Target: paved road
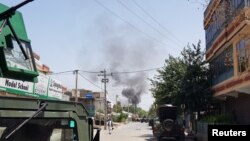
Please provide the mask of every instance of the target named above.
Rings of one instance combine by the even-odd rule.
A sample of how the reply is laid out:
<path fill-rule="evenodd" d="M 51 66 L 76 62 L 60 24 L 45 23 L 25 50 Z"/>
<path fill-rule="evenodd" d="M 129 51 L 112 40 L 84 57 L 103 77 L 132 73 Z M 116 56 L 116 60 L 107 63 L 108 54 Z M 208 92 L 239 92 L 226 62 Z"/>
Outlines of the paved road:
<path fill-rule="evenodd" d="M 124 125 L 120 125 L 113 130 L 112 130 L 110 135 L 108 131 L 103 129 L 101 131 L 100 137 L 100 141 L 155 141 L 157 140 L 153 137 L 151 128 L 152 127 L 148 126 L 148 123 L 132 122 Z M 186 138 L 185 141 L 193 141 L 195 140 L 191 139 Z"/>
<path fill-rule="evenodd" d="M 111 134 L 108 133 L 108 130 L 101 130 L 100 139 L 100 141 L 155 141 L 153 135 L 152 136 L 152 131 L 150 127 L 149 125 L 148 127 L 148 123 L 133 122 L 123 125 L 121 125 L 117 127 L 112 131 L 111 130 Z"/>

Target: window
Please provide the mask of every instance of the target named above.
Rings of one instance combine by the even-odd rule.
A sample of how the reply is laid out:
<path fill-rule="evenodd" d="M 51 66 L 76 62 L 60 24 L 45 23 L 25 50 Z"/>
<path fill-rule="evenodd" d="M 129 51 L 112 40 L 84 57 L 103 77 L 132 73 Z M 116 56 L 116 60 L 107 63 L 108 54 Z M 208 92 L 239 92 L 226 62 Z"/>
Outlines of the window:
<path fill-rule="evenodd" d="M 2 77 L 15 79 L 24 81 L 37 82 L 37 76 L 39 75 L 36 69 L 35 62 L 33 57 L 33 53 L 31 47 L 30 42 L 22 40 L 20 40 L 21 44 L 23 48 L 20 48 L 18 44 L 14 38 L 10 34 L 6 36 L 5 35 L 6 42 L 6 46 L 0 48 L 0 56 L 1 62 L 0 60 L 1 73 Z"/>
<path fill-rule="evenodd" d="M 237 43 L 236 47 L 237 45 L 237 54 L 238 64 L 238 68 L 239 72 L 243 72 L 247 70 L 249 67 L 249 38 L 246 38 L 241 40 Z"/>
<path fill-rule="evenodd" d="M 213 84 L 216 84 L 225 80 L 233 76 L 233 67 L 234 69 L 233 62 L 233 50 L 232 45 L 225 50 L 216 58 L 212 61 L 210 65 L 212 70 L 212 78 Z"/>
<path fill-rule="evenodd" d="M 15 39 L 11 36 L 10 35 L 6 37 L 8 44 L 6 48 L 4 48 L 5 56 L 7 63 L 8 67 L 12 67 L 21 69 L 26 70 L 28 70 L 35 71 L 35 67 L 33 63 L 33 59 L 31 47 L 29 42 L 26 42 L 21 40 L 21 43 L 28 58 L 27 60 L 24 56 L 24 55 L 21 50 L 18 44 Z"/>

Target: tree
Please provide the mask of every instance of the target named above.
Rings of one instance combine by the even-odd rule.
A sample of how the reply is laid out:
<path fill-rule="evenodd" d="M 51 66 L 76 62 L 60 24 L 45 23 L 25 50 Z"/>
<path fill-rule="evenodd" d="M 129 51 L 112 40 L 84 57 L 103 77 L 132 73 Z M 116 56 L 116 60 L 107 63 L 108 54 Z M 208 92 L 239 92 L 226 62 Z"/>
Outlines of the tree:
<path fill-rule="evenodd" d="M 148 112 L 148 117 L 152 118 L 156 116 L 156 106 L 154 102 L 150 107 L 149 111 Z"/>
<path fill-rule="evenodd" d="M 179 58 L 178 57 L 176 58 L 172 56 L 169 56 L 169 58 L 165 60 L 165 65 L 163 69 L 162 70 L 158 70 L 159 75 L 157 75 L 152 79 L 150 80 L 152 85 L 152 87 L 151 91 L 153 95 L 153 96 L 156 100 L 156 104 L 159 105 L 168 103 L 170 104 L 179 105 L 180 103 L 181 89 L 182 80 L 185 74 L 186 67 L 182 60 Z"/>
<path fill-rule="evenodd" d="M 183 60 L 187 67 L 185 71 L 185 74 L 183 78 L 181 87 L 182 93 L 181 91 L 182 98 L 181 100 L 183 104 L 185 104 L 187 109 L 191 112 L 198 112 L 207 108 L 210 103 L 211 105 L 212 97 L 210 89 L 210 83 L 211 83 L 208 64 L 205 61 L 203 53 L 201 52 L 200 41 L 199 41 L 197 45 L 192 44 L 192 47 L 188 45 L 186 49 L 185 47 L 182 53 L 183 59 Z"/>
<path fill-rule="evenodd" d="M 210 90 L 210 80 L 209 69 L 208 65 L 205 61 L 204 56 L 201 50 L 200 40 L 197 45 L 192 44 L 192 46 L 188 45 L 183 50 L 180 57 L 174 57 L 170 56 L 169 58 L 165 60 L 165 65 L 163 69 L 158 71 L 159 75 L 157 75 L 152 79 L 150 80 L 152 85 L 151 89 L 153 96 L 156 100 L 156 104 L 160 105 L 168 103 L 178 106 L 180 110 L 182 104 L 185 104 L 186 109 L 190 112 L 198 112 L 207 108 L 211 104 L 212 98 Z"/>
<path fill-rule="evenodd" d="M 122 108 L 121 103 L 119 100 L 116 105 L 115 103 L 113 106 L 113 111 L 117 113 L 118 113 L 122 112 Z"/>

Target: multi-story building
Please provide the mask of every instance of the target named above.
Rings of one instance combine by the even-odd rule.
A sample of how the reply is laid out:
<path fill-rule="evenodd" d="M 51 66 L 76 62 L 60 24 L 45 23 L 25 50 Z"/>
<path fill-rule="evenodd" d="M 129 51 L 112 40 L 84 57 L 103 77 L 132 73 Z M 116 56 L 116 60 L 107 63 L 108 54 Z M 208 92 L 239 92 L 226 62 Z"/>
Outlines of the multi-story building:
<path fill-rule="evenodd" d="M 95 112 L 103 112 L 104 114 L 105 108 L 105 102 L 104 93 L 102 92 L 93 92 L 90 90 L 82 89 L 78 89 L 77 92 L 77 101 L 83 103 L 83 104 L 87 109 L 91 115 L 92 116 L 96 115 L 95 114 Z M 74 89 L 71 90 L 73 91 L 69 91 L 65 93 L 69 96 L 70 96 L 70 101 L 76 101 L 76 90 Z M 111 114 L 112 110 L 111 103 L 108 97 L 107 99 L 107 105 L 106 103 L 107 109 L 107 114 Z"/>
<path fill-rule="evenodd" d="M 211 0 L 204 13 L 204 24 L 206 43 L 206 59 L 210 64 L 213 73 L 212 78 L 212 84 L 213 96 L 221 100 L 222 105 L 222 111 L 233 116 L 238 123 L 246 124 L 250 124 L 250 113 L 248 107 L 250 104 L 250 56 L 249 58 L 250 50 L 250 0 Z"/>

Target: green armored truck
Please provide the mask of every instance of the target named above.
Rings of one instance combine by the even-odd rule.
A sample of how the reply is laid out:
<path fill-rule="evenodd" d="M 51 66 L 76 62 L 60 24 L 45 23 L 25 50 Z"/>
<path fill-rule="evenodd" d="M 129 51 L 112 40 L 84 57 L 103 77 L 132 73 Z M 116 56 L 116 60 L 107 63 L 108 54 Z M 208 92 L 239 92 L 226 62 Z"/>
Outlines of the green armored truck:
<path fill-rule="evenodd" d="M 26 98 L 14 97 L 0 97 L 0 141 L 99 141 L 100 129 L 94 130 L 93 123 L 92 119 L 88 117 L 88 113 L 82 104 L 73 102 L 60 101 L 48 100 L 43 100 Z"/>
<path fill-rule="evenodd" d="M 100 133 L 100 129 L 93 126 L 93 121 L 88 112 L 81 103 L 65 101 L 55 100 L 48 96 L 45 87 L 45 92 L 41 91 L 34 91 L 35 83 L 38 83 L 39 72 L 37 71 L 31 46 L 25 28 L 21 12 L 16 12 L 17 9 L 34 0 L 25 0 L 19 4 L 10 8 L 0 3 L 0 91 L 13 94 L 17 97 L 0 96 L 0 141 L 99 141 Z M 48 84 L 48 80 L 43 83 Z M 22 98 L 28 96 L 31 98 Z M 22 97 L 18 97 L 19 94 Z"/>

